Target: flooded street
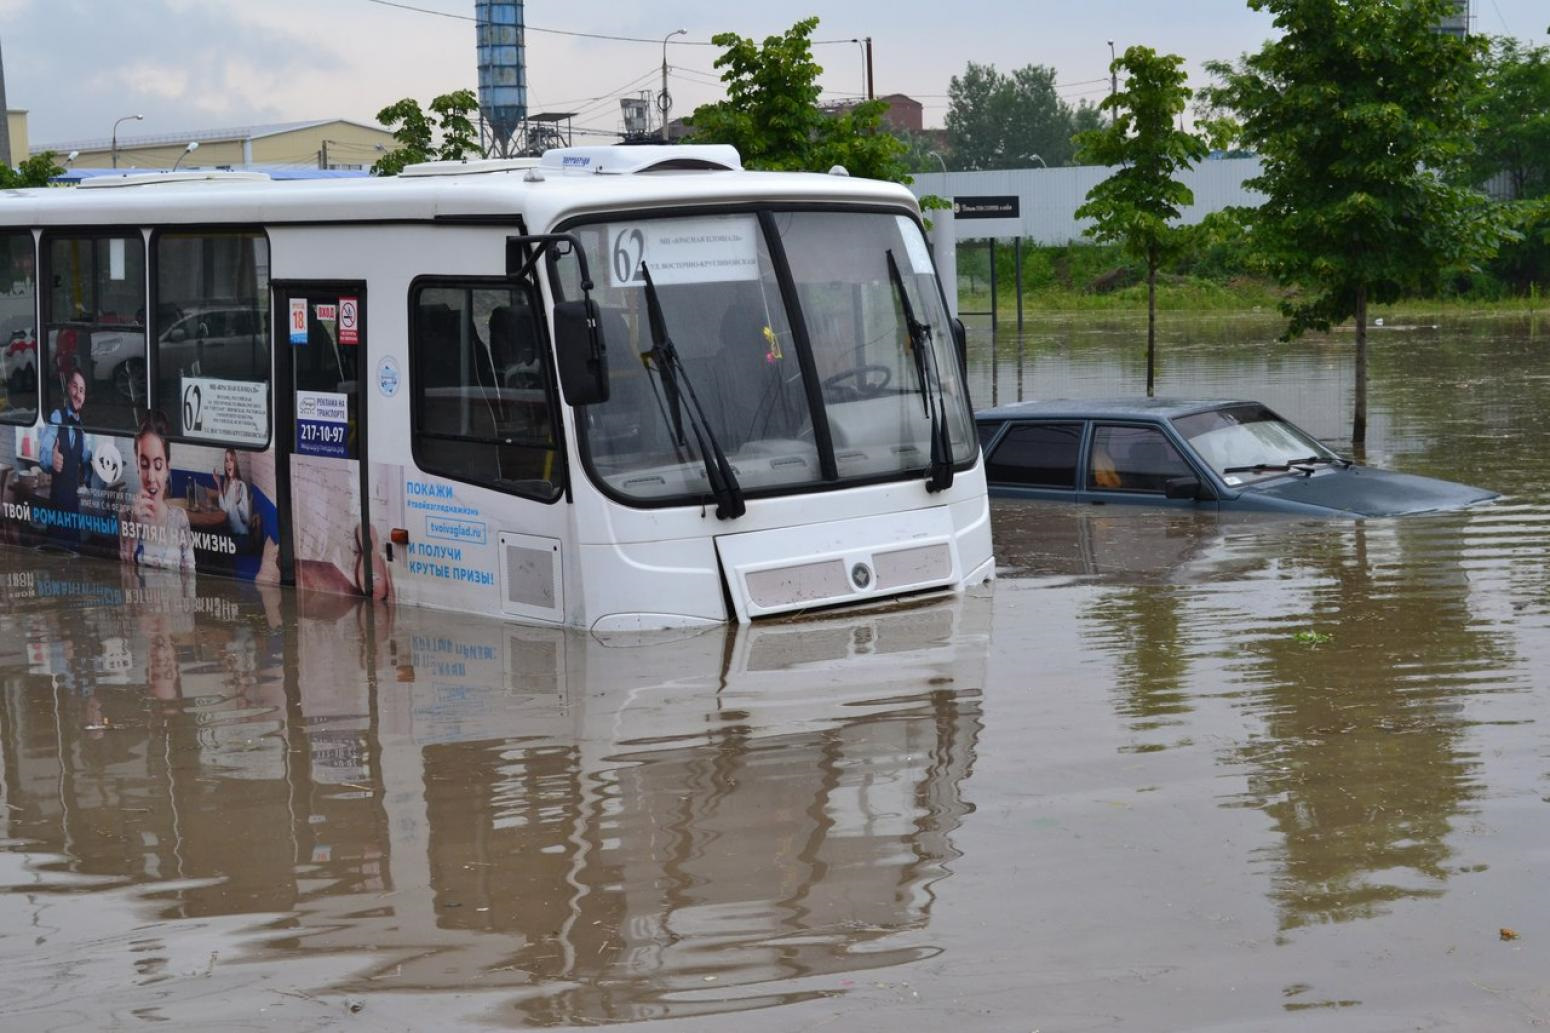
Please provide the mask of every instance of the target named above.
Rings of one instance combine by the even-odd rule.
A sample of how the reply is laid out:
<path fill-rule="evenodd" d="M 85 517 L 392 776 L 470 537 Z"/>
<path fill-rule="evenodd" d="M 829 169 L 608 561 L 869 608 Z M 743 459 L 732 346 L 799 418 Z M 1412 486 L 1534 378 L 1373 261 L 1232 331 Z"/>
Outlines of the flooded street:
<path fill-rule="evenodd" d="M 1531 1029 L 1550 1024 L 1550 733 L 1550 327 L 1524 316 L 1374 331 L 1368 462 L 1499 489 L 1500 502 L 1461 513 L 1355 524 L 997 502 L 998 581 L 957 599 L 679 636 L 602 637 L 173 574 L 159 576 L 8 546 L 0 557 L 0 1029 L 469 1029 L 630 1025 L 653 1029 L 1054 1031 Z M 1349 449 L 1350 334 L 1277 345 L 1273 319 L 1163 320 L 1159 394 L 1258 398 L 1341 450 Z M 1138 393 L 1144 372 L 1144 324 L 1080 316 L 976 341 L 970 377 L 976 403 Z"/>

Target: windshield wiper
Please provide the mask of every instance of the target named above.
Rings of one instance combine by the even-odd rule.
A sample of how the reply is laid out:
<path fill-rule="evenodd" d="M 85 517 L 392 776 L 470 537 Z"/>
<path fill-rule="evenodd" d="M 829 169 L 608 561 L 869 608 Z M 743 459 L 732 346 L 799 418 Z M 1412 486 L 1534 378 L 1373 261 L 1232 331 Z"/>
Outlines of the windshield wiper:
<path fill-rule="evenodd" d="M 901 307 L 919 380 L 924 408 L 930 423 L 930 463 L 927 476 L 927 492 L 939 492 L 951 486 L 954 478 L 951 447 L 947 426 L 945 401 L 943 397 L 940 372 L 936 365 L 930 326 L 917 320 L 893 252 L 890 248 L 885 252 L 890 278 Z"/>
<path fill-rule="evenodd" d="M 1333 464 L 1338 463 L 1347 468 L 1352 465 L 1351 461 L 1341 457 L 1309 456 L 1309 457 L 1290 459 L 1280 463 L 1263 463 L 1225 468 L 1221 471 L 1224 475 L 1236 473 L 1294 472 L 1309 476 L 1313 475 L 1310 466 L 1327 463 Z"/>
<path fill-rule="evenodd" d="M 650 366 L 657 371 L 672 410 L 674 431 L 682 443 L 682 409 L 687 408 L 690 428 L 695 437 L 715 502 L 717 519 L 734 519 L 743 515 L 746 510 L 743 494 L 732 467 L 709 425 L 704 412 L 667 330 L 659 296 L 646 263 L 642 262 L 641 267 L 644 284 L 649 326 L 653 345 Z M 689 404 L 683 406 L 684 396 Z"/>

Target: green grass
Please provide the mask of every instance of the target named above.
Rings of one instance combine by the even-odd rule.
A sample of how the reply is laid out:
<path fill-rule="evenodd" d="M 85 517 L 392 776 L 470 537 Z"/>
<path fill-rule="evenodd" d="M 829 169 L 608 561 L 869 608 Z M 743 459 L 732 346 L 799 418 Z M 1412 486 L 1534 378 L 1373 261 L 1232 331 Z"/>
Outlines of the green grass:
<path fill-rule="evenodd" d="M 1025 247 L 1021 257 L 1024 315 L 1051 312 L 1092 312 L 1144 315 L 1148 298 L 1140 266 L 1115 247 L 1080 243 L 1056 247 Z M 1288 292 L 1266 278 L 1242 274 L 1247 262 L 1239 247 L 1196 248 L 1158 276 L 1157 307 L 1160 312 L 1262 312 L 1274 317 Z M 1521 297 L 1496 297 L 1508 292 L 1503 284 L 1488 279 L 1463 285 L 1475 296 L 1407 300 L 1394 305 L 1373 308 L 1372 317 L 1415 319 L 1464 316 L 1472 314 L 1537 314 L 1547 310 L 1545 295 L 1536 288 Z M 990 310 L 989 252 L 983 246 L 959 249 L 959 308 L 973 313 Z M 1016 319 L 1013 249 L 1009 243 L 997 246 L 997 310 L 1000 315 Z M 1117 281 L 1127 285 L 1105 290 L 1099 285 Z"/>
<path fill-rule="evenodd" d="M 1261 312 L 1273 316 L 1279 314 L 1278 305 L 1287 294 L 1272 284 L 1244 279 L 1227 284 L 1201 279 L 1179 277 L 1157 287 L 1157 308 L 1159 312 Z M 1024 289 L 1023 308 L 1025 315 L 1053 312 L 1092 312 L 1145 315 L 1147 301 L 1144 283 L 1104 293 L 1053 286 Z M 1536 292 L 1524 297 L 1493 300 L 1464 298 L 1412 299 L 1372 309 L 1372 317 L 1415 319 L 1433 317 L 1455 318 L 1475 314 L 1536 314 L 1550 312 L 1550 300 Z M 991 304 L 988 289 L 971 290 L 960 282 L 959 307 L 966 312 L 988 312 Z M 1016 295 L 1009 287 L 998 290 L 998 317 L 1016 318 Z"/>

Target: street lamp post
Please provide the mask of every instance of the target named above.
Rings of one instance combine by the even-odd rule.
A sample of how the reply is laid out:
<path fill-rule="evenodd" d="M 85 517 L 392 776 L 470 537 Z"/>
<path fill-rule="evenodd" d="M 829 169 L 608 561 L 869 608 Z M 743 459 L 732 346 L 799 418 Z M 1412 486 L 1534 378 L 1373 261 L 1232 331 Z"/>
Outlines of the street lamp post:
<path fill-rule="evenodd" d="M 661 71 L 662 83 L 658 103 L 661 113 L 661 140 L 664 144 L 668 142 L 668 124 L 671 100 L 668 88 L 667 44 L 670 39 L 676 36 L 687 34 L 687 30 L 681 28 L 668 34 L 664 38 L 662 48 L 662 62 Z"/>
<path fill-rule="evenodd" d="M 113 168 L 118 168 L 116 138 L 117 128 L 123 122 L 129 120 L 143 120 L 143 114 L 134 114 L 119 118 L 113 123 L 111 146 L 111 163 Z"/>
<path fill-rule="evenodd" d="M 196 140 L 188 143 L 184 151 L 175 162 L 172 171 L 176 171 L 184 158 L 199 148 L 200 143 Z"/>

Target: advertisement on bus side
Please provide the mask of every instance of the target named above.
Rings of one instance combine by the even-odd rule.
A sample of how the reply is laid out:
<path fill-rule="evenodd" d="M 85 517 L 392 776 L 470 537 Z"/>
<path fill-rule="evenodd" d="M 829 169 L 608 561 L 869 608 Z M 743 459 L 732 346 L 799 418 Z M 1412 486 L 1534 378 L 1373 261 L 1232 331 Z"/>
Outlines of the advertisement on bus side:
<path fill-rule="evenodd" d="M 50 412 L 42 427 L 22 427 L 0 432 L 0 539 L 22 546 L 49 546 L 80 554 L 118 558 L 134 567 L 214 572 L 243 579 L 275 582 L 279 580 L 273 456 L 269 453 L 169 441 L 169 422 L 159 410 L 148 411 L 132 436 L 86 430 L 77 415 L 85 400 L 74 400 Z"/>

